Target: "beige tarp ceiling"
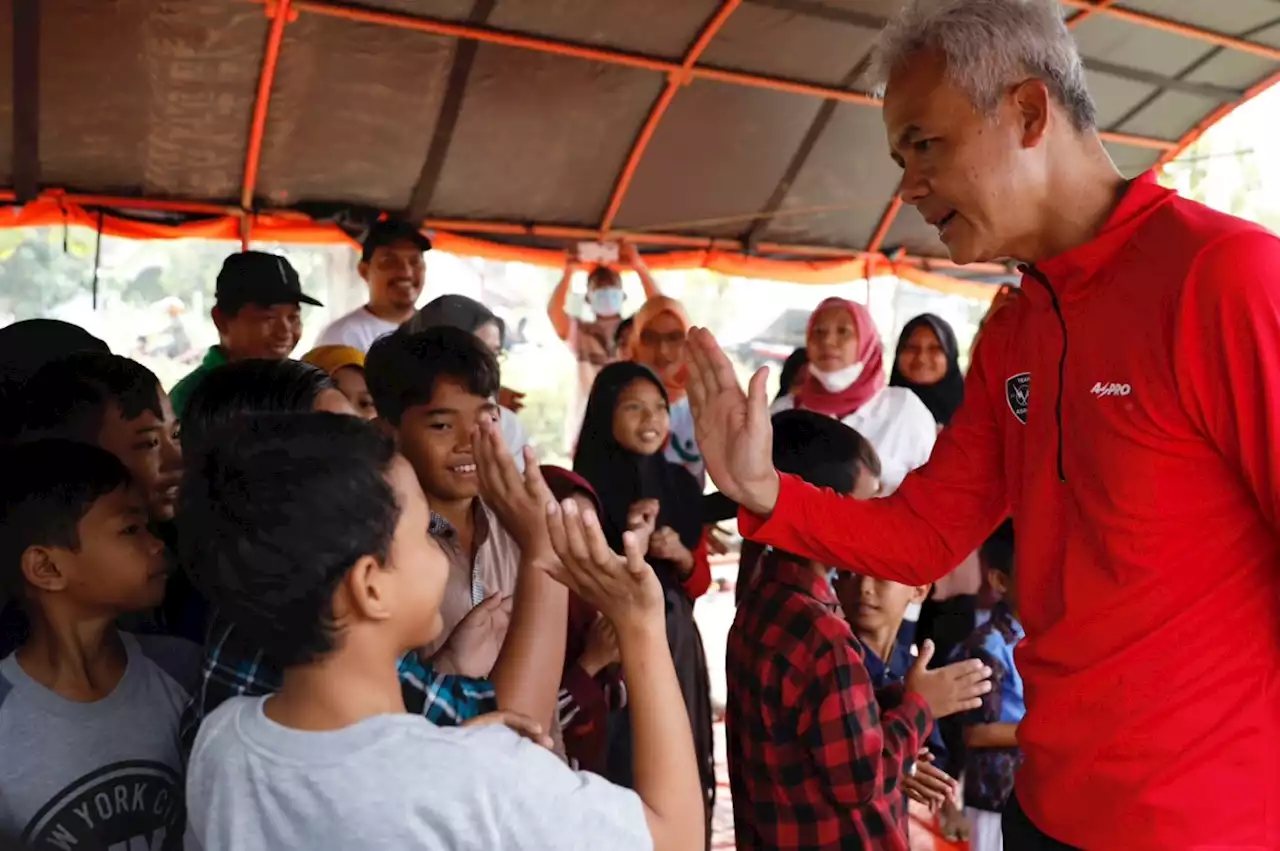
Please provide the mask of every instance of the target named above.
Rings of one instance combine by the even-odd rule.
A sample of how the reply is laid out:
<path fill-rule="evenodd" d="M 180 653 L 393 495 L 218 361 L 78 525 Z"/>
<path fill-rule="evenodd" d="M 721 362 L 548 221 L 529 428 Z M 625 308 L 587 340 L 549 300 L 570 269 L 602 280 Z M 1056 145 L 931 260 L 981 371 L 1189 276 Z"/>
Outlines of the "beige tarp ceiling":
<path fill-rule="evenodd" d="M 530 250 L 621 231 L 656 249 L 714 248 L 774 259 L 815 259 L 869 252 L 929 259 L 945 253 L 916 213 L 893 202 L 898 174 L 888 159 L 878 108 L 860 81 L 876 31 L 899 4 L 891 0 L 392 0 L 356 4 L 309 0 L 0 0 L 0 75 L 0 185 L 9 204 L 40 199 L 160 225 L 227 215 L 250 223 L 267 210 L 303 211 L 289 226 L 337 221 L 353 231 L 379 212 L 402 213 L 439 230 Z M 1272 0 L 1072 0 L 1061 5 L 1081 49 L 1112 157 L 1128 175 L 1167 161 L 1230 108 L 1275 81 L 1280 65 L 1280 4 Z"/>

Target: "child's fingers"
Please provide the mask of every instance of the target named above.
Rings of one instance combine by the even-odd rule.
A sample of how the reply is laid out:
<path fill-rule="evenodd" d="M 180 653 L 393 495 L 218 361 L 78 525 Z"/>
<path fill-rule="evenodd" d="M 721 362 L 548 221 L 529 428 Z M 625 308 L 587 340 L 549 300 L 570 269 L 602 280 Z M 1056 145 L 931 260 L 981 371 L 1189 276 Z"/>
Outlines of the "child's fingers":
<path fill-rule="evenodd" d="M 644 557 L 645 555 L 638 535 L 630 531 L 623 534 L 624 553 L 629 572 L 633 575 L 641 575 L 649 569 Z"/>
<path fill-rule="evenodd" d="M 561 505 L 564 524 L 566 553 L 561 555 L 562 560 L 567 559 L 566 567 L 580 583 L 592 575 L 592 557 L 587 535 L 583 522 L 583 518 L 575 502 L 567 500 Z"/>
<path fill-rule="evenodd" d="M 616 562 L 616 557 L 608 544 L 598 518 L 594 511 L 585 511 L 582 517 L 586 542 L 589 549 L 592 564 L 598 569 L 606 569 Z"/>
<path fill-rule="evenodd" d="M 550 489 L 541 472 L 535 450 L 531 447 L 525 445 L 523 452 L 525 463 L 524 485 L 527 492 L 539 502 L 543 502 L 552 497 Z"/>
<path fill-rule="evenodd" d="M 935 650 L 935 646 L 932 640 L 926 639 L 920 647 L 918 656 L 915 664 L 918 669 L 923 670 L 927 668 L 933 657 Z"/>
<path fill-rule="evenodd" d="M 484 599 L 478 606 L 474 607 L 473 612 L 484 611 L 493 611 L 502 607 L 505 601 L 511 599 L 499 593 L 494 593 Z"/>

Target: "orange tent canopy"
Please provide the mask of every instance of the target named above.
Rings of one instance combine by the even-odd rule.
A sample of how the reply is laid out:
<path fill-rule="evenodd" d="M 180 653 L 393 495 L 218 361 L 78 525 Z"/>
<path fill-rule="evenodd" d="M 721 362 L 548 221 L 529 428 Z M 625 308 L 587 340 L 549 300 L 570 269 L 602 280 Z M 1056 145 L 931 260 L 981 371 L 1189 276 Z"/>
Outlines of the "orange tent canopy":
<path fill-rule="evenodd" d="M 897 173 L 886 158 L 878 102 L 860 82 L 875 35 L 900 0 L 638 0 L 575 4 L 546 0 L 437 0 L 426 17 L 413 0 L 190 0 L 180 3 L 14 0 L 12 16 L 0 16 L 0 43 L 12 45 L 13 59 L 0 72 L 0 156 L 0 201 L 26 205 L 0 224 L 75 222 L 138 238 L 197 236 L 313 243 L 349 239 L 384 212 L 420 221 L 446 250 L 558 266 L 566 242 L 627 237 L 652 253 L 655 268 L 699 265 L 754 277 L 825 283 L 884 269 L 935 288 L 954 286 L 947 277 L 1008 275 L 1002 266 L 957 270 L 921 216 L 895 199 Z M 1103 139 L 1121 170 L 1131 175 L 1167 162 L 1217 120 L 1280 79 L 1280 17 L 1265 2 L 1176 4 L 1160 0 L 1060 0 L 1098 102 Z"/>

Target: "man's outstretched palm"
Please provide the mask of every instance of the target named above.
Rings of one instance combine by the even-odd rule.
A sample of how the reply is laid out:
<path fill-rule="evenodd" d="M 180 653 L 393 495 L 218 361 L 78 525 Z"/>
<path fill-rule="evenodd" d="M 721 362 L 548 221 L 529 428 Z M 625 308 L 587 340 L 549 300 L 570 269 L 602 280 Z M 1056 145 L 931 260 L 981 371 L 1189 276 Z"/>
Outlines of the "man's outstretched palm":
<path fill-rule="evenodd" d="M 773 510 L 778 494 L 778 478 L 772 463 L 772 429 L 765 389 L 767 369 L 761 368 L 751 379 L 748 393 L 743 392 L 730 362 L 707 329 L 694 328 L 688 336 L 689 399 L 694 417 L 697 442 L 708 473 L 721 492 L 753 513 L 766 516 Z"/>

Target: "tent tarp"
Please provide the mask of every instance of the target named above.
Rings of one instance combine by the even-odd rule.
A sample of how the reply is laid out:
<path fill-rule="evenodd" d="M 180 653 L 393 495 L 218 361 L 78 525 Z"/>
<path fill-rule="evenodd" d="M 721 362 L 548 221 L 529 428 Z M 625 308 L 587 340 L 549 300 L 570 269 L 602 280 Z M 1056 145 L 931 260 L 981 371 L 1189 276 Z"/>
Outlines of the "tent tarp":
<path fill-rule="evenodd" d="M 805 279 L 818 267 L 874 253 L 898 254 L 909 267 L 930 266 L 946 252 L 916 212 L 892 202 L 897 182 L 875 101 L 860 87 L 875 32 L 900 4 L 894 0 L 455 0 L 340 3 L 323 0 L 111 0 L 0 0 L 0 49 L 28 47 L 0 68 L 0 181 L 24 201 L 55 189 L 19 222 L 73 207 L 129 213 L 133 198 L 148 199 L 171 216 L 130 225 L 137 236 L 157 236 L 180 215 L 204 218 L 180 225 L 239 239 L 244 216 L 255 239 L 271 231 L 302 241 L 344 239 L 380 212 L 408 215 L 477 249 L 551 263 L 566 240 L 627 233 L 644 245 L 723 258 L 738 252 L 738 265 Z M 1274 82 L 1280 69 L 1280 9 L 1273 0 L 1066 0 L 1061 3 L 1081 50 L 1110 152 L 1126 175 L 1166 162 L 1217 118 Z M 776 263 L 806 260 L 790 273 Z"/>

